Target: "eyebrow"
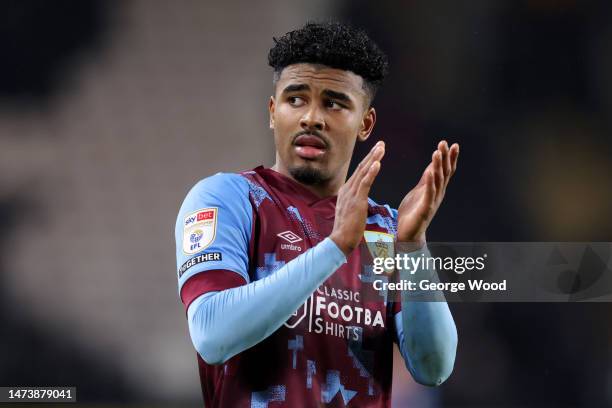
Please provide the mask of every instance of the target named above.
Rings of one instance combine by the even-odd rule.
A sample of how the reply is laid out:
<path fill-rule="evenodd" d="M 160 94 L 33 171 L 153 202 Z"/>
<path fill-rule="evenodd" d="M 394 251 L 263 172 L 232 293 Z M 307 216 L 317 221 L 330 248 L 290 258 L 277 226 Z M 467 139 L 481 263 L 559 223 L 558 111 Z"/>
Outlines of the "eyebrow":
<path fill-rule="evenodd" d="M 291 84 L 284 88 L 283 93 L 287 93 L 303 91 L 310 90 L 309 86 L 305 84 Z"/>
<path fill-rule="evenodd" d="M 346 94 L 341 92 L 334 91 L 326 89 L 323 92 L 324 95 L 329 97 L 335 99 L 346 102 L 351 102 L 351 98 Z"/>
<path fill-rule="evenodd" d="M 325 89 L 322 94 L 328 97 L 339 100 L 339 101 L 350 102 L 352 101 L 350 97 L 346 94 L 341 92 Z M 310 87 L 306 84 L 291 84 L 284 88 L 283 93 L 289 93 L 293 92 L 306 91 L 310 90 Z"/>

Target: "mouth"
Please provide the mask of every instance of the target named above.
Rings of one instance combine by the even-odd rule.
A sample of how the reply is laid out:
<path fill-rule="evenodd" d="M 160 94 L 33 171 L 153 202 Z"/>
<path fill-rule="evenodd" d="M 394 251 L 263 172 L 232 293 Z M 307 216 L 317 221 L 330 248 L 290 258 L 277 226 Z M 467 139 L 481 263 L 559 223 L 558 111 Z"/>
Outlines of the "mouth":
<path fill-rule="evenodd" d="M 302 134 L 297 137 L 294 141 L 294 149 L 297 155 L 303 159 L 308 160 L 314 160 L 321 157 L 326 153 L 327 149 L 327 145 L 325 141 L 320 137 L 316 135 L 312 134 Z"/>

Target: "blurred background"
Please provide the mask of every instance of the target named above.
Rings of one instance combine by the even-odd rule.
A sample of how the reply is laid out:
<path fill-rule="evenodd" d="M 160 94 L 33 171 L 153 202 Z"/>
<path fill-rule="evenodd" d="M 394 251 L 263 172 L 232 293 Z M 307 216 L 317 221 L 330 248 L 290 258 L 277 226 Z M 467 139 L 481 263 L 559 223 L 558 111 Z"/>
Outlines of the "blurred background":
<path fill-rule="evenodd" d="M 0 386 L 77 385 L 79 402 L 107 406 L 149 406 L 196 407 L 202 405 L 195 357 L 176 287 L 173 230 L 177 210 L 188 189 L 198 180 L 220 171 L 236 171 L 273 163 L 274 149 L 267 117 L 267 103 L 272 87 L 272 74 L 266 59 L 273 38 L 312 20 L 338 19 L 365 28 L 390 56 L 391 73 L 375 101 L 379 118 L 373 139 L 357 148 L 358 159 L 379 139 L 387 141 L 387 154 L 372 197 L 395 206 L 418 180 L 440 138 L 462 144 L 459 168 L 427 237 L 431 241 L 612 241 L 611 138 L 612 112 L 612 3 L 606 1 L 540 0 L 506 0 L 374 2 L 364 1 L 243 2 L 114 0 L 67 1 L 3 0 L 0 4 L 0 360 Z M 394 407 L 469 407 L 612 406 L 612 305 L 606 303 L 524 304 L 451 304 L 460 339 L 454 374 L 442 387 L 432 390 L 414 383 L 396 359 Z"/>

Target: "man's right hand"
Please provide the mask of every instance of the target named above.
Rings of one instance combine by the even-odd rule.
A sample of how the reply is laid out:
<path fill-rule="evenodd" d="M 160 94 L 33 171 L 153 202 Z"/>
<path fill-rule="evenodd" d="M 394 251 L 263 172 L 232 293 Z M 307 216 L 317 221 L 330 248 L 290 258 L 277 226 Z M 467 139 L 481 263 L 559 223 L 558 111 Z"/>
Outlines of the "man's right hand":
<path fill-rule="evenodd" d="M 368 207 L 368 197 L 370 189 L 380 169 L 380 161 L 384 155 L 385 151 L 385 147 L 384 142 L 379 141 L 362 161 L 349 179 L 340 189 L 338 193 L 336 205 L 334 226 L 330 237 L 343 252 L 348 257 L 351 252 L 358 246 L 363 236 Z"/>

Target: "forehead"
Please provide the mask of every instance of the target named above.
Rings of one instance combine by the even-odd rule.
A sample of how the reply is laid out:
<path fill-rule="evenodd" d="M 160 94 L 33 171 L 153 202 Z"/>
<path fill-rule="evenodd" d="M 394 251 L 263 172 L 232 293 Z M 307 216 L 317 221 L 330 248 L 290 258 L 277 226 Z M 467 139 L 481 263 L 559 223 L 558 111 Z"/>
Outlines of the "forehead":
<path fill-rule="evenodd" d="M 362 77 L 350 71 L 327 67 L 328 66 L 306 63 L 300 63 L 287 66 L 283 69 L 277 82 L 277 90 L 281 92 L 287 86 L 291 84 L 306 84 L 313 90 L 317 90 L 321 91 L 327 89 L 365 97 L 366 95 L 363 85 L 363 81 Z"/>

